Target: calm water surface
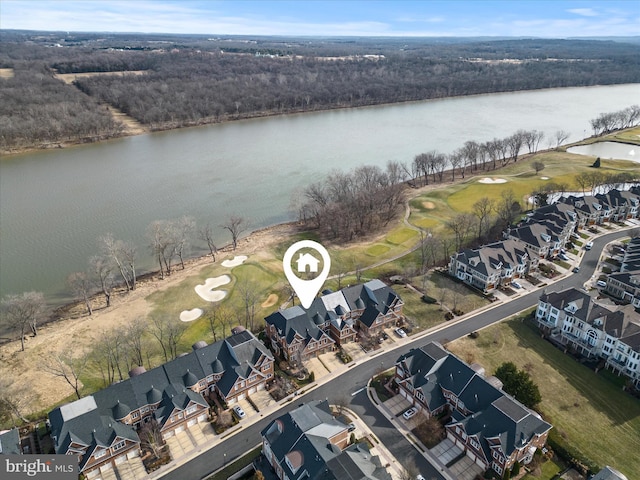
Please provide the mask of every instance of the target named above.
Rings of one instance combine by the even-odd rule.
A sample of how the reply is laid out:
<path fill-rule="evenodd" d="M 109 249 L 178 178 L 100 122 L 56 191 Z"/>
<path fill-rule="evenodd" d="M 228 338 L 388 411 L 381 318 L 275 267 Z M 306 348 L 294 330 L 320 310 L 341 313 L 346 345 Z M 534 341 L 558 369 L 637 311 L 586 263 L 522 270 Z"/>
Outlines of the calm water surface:
<path fill-rule="evenodd" d="M 571 153 L 596 157 L 600 157 L 602 159 L 619 159 L 640 162 L 640 147 L 631 145 L 614 142 L 600 142 L 589 145 L 584 145 L 568 148 L 567 151 Z"/>
<path fill-rule="evenodd" d="M 186 214 L 194 216 L 200 224 L 220 225 L 230 213 L 248 217 L 254 229 L 294 218 L 289 209 L 292 192 L 320 179 L 333 168 L 349 169 L 362 164 L 384 165 L 389 159 L 410 163 L 416 154 L 434 149 L 448 154 L 468 140 L 484 141 L 508 136 L 518 129 L 539 129 L 551 137 L 559 128 L 570 132 L 570 142 L 590 135 L 589 120 L 601 113 L 624 108 L 640 100 L 640 84 L 562 89 L 487 95 L 258 119 L 130 137 L 102 143 L 7 157 L 0 160 L 0 295 L 31 290 L 43 290 L 53 305 L 68 299 L 64 280 L 69 273 L 85 269 L 88 257 L 97 253 L 96 238 L 108 232 L 121 239 L 137 243 L 141 270 L 155 266 L 145 245 L 145 229 L 152 220 L 173 218 Z M 230 240 L 220 228 L 218 237 L 221 244 Z"/>

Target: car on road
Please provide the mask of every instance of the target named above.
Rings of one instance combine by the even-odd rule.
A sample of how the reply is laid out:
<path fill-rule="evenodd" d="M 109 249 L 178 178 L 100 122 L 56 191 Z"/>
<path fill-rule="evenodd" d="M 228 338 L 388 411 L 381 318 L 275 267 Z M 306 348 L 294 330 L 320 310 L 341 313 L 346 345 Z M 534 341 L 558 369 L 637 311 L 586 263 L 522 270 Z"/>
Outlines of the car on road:
<path fill-rule="evenodd" d="M 396 328 L 394 331 L 399 337 L 403 338 L 407 336 L 406 332 L 401 328 Z"/>
<path fill-rule="evenodd" d="M 591 242 L 587 242 L 584 247 L 586 250 L 590 250 L 593 246 L 593 242 L 589 241 Z"/>
<path fill-rule="evenodd" d="M 512 280 L 511 285 L 517 289 L 521 289 L 522 287 L 522 286 L 519 282 L 515 281 L 513 281 Z"/>
<path fill-rule="evenodd" d="M 420 474 L 417 475 L 415 480 L 425 480 L 425 477 Z"/>
<path fill-rule="evenodd" d="M 237 419 L 242 419 L 246 417 L 246 413 L 244 411 L 239 405 L 237 405 L 233 407 L 233 413 L 239 418 Z"/>
<path fill-rule="evenodd" d="M 413 408 L 410 408 L 403 413 L 403 418 L 406 420 L 408 420 L 413 417 L 417 413 L 417 409 L 415 407 L 411 407 Z"/>
<path fill-rule="evenodd" d="M 580 271 L 580 267 L 578 266 L 577 266 L 572 269 L 573 273 L 578 273 Z"/>

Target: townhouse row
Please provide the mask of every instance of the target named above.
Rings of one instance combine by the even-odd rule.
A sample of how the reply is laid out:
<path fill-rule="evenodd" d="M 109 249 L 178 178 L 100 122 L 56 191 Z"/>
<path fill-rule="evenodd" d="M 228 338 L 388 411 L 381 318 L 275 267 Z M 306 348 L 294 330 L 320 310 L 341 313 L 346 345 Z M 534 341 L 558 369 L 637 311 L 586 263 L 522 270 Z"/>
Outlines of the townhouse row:
<path fill-rule="evenodd" d="M 563 249 L 581 228 L 638 218 L 640 199 L 640 187 L 635 186 L 625 191 L 614 189 L 605 194 L 560 197 L 556 203 L 536 209 L 516 226 L 508 228 L 504 233 L 505 240 L 472 249 L 465 249 L 452 255 L 448 267 L 448 274 L 484 292 L 489 293 L 522 277 L 538 269 L 540 260 L 564 254 Z"/>
<path fill-rule="evenodd" d="M 544 334 L 587 357 L 603 359 L 607 368 L 619 374 L 627 376 L 636 386 L 640 386 L 640 316 L 633 305 L 611 306 L 600 303 L 584 291 L 572 288 L 557 293 L 543 293 L 540 297 L 535 315 L 536 321 Z"/>
<path fill-rule="evenodd" d="M 394 290 L 376 278 L 366 283 L 347 287 L 335 292 L 325 290 L 320 297 L 316 298 L 307 310 L 297 306 L 278 311 L 265 318 L 266 325 L 265 330 L 273 351 L 290 362 L 301 365 L 308 359 L 337 349 L 346 343 L 357 341 L 358 335 L 372 337 L 378 336 L 386 328 L 403 324 L 405 320 L 402 312 L 403 302 Z"/>
<path fill-rule="evenodd" d="M 437 343 L 433 342 L 413 350 L 399 357 L 395 365 L 395 381 L 401 394 L 426 417 L 437 416 L 446 412 L 450 413 L 450 421 L 445 425 L 446 435 L 471 459 L 485 470 L 492 469 L 500 475 L 512 468 L 516 461 L 523 465 L 530 463 L 536 450 L 544 446 L 552 425 L 546 422 L 536 413 L 502 391 L 502 383 L 495 377 L 485 378 L 483 368 L 477 364 L 468 365 Z"/>
<path fill-rule="evenodd" d="M 274 358 L 266 347 L 250 332 L 240 327 L 228 338 L 209 345 L 201 341 L 193 345 L 192 351 L 149 371 L 139 366 L 131 370 L 129 379 L 114 384 L 91 395 L 57 408 L 48 414 L 56 454 L 73 454 L 79 456 L 79 471 L 87 478 L 97 477 L 100 473 L 141 454 L 141 440 L 138 433 L 145 424 L 154 423 L 162 438 L 166 439 L 199 423 L 209 420 L 209 400 L 213 401 L 213 396 L 229 405 L 264 388 L 274 375 Z"/>

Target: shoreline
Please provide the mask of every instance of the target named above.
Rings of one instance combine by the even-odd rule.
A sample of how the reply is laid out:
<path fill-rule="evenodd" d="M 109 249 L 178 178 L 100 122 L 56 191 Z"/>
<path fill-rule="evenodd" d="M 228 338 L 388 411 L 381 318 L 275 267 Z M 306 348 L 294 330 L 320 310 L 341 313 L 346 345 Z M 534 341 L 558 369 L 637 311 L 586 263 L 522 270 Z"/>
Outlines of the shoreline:
<path fill-rule="evenodd" d="M 208 117 L 195 121 L 186 122 L 180 125 L 166 123 L 160 126 L 141 125 L 146 129 L 144 131 L 134 130 L 127 130 L 127 123 L 120 120 L 125 128 L 121 134 L 110 136 L 103 136 L 87 137 L 48 142 L 39 144 L 7 149 L 0 149 L 0 157 L 11 157 L 43 151 L 73 147 L 78 145 L 95 144 L 128 137 L 160 132 L 164 132 L 189 128 L 194 128 L 270 117 L 298 115 L 310 113 L 319 113 L 337 110 L 369 108 L 409 104 L 460 98 L 502 94 L 514 94 L 524 92 L 535 92 L 549 90 L 580 88 L 588 88 L 612 86 L 637 85 L 634 83 L 617 83 L 612 84 L 538 88 L 533 89 L 502 91 L 491 92 L 403 101 L 375 103 L 364 105 L 345 106 L 341 105 L 326 106 L 321 108 L 306 109 L 302 108 L 294 109 L 284 112 L 257 112 L 235 115 L 226 114 L 223 118 Z M 127 117 L 138 123 L 133 117 Z M 109 105 L 108 108 L 116 108 Z M 119 119 L 114 115 L 114 119 Z"/>

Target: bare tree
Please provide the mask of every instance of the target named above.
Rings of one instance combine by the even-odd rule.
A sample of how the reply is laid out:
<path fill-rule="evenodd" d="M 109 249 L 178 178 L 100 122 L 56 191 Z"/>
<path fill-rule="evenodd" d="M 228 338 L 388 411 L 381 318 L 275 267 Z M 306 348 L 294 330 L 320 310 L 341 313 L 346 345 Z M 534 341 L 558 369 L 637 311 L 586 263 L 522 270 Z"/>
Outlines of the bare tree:
<path fill-rule="evenodd" d="M 491 218 L 491 215 L 494 210 L 495 206 L 495 202 L 491 199 L 487 197 L 483 197 L 476 201 L 473 205 L 473 212 L 477 219 L 478 231 L 478 240 L 482 239 L 483 232 L 487 232 L 489 230 Z"/>
<path fill-rule="evenodd" d="M 535 171 L 536 175 L 545 168 L 545 164 L 541 161 L 538 160 L 534 161 L 531 164 Z"/>
<path fill-rule="evenodd" d="M 106 307 L 110 307 L 110 304 L 113 286 L 113 272 L 111 264 L 104 256 L 98 255 L 91 257 L 89 261 L 91 270 L 101 291 L 105 297 Z"/>
<path fill-rule="evenodd" d="M 26 386 L 6 378 L 0 378 L 0 423 L 5 424 L 11 423 L 16 427 L 16 418 L 20 420 L 24 423 L 29 423 L 29 420 L 25 418 L 23 411 L 26 407 L 28 403 L 26 391 Z"/>
<path fill-rule="evenodd" d="M 561 145 L 569 138 L 570 134 L 570 133 L 563 130 L 559 130 L 555 132 L 555 138 L 554 136 L 555 142 L 555 148 L 557 148 Z"/>
<path fill-rule="evenodd" d="M 166 362 L 177 357 L 177 352 L 178 344 L 186 329 L 185 323 L 176 319 L 164 316 L 151 317 L 153 326 L 151 331 L 152 335 L 156 338 L 160 345 Z"/>
<path fill-rule="evenodd" d="M 501 195 L 501 199 L 497 204 L 496 211 L 501 222 L 503 228 L 505 228 L 511 224 L 512 224 L 517 214 L 521 211 L 521 207 L 514 194 L 513 190 L 509 189 L 510 190 L 503 191 Z"/>
<path fill-rule="evenodd" d="M 205 311 L 205 317 L 208 318 L 210 329 L 215 343 L 218 339 L 217 336 L 218 326 L 222 326 L 223 338 L 224 338 L 225 327 L 233 317 L 233 313 L 225 304 L 215 303 Z"/>
<path fill-rule="evenodd" d="M 445 226 L 454 234 L 455 242 L 455 250 L 458 251 L 465 243 L 470 233 L 475 228 L 475 215 L 468 213 L 462 213 L 457 215 L 448 221 L 445 222 Z"/>
<path fill-rule="evenodd" d="M 184 271 L 184 255 L 187 250 L 196 227 L 196 223 L 194 218 L 189 216 L 184 216 L 176 221 L 172 222 L 174 238 L 173 245 L 176 252 L 180 260 L 181 267 Z"/>
<path fill-rule="evenodd" d="M 455 173 L 456 169 L 462 166 L 461 171 L 461 175 L 464 179 L 464 153 L 459 149 L 449 155 L 448 159 L 450 166 L 451 164 L 452 181 L 455 181 Z"/>
<path fill-rule="evenodd" d="M 585 189 L 589 186 L 591 182 L 590 175 L 588 172 L 582 172 L 577 175 L 574 178 L 575 181 L 581 189 L 584 196 L 585 193 Z"/>
<path fill-rule="evenodd" d="M 143 366 L 143 353 L 145 341 L 144 338 L 147 327 L 145 320 L 140 317 L 138 317 L 127 324 L 125 328 L 124 339 L 130 360 L 131 366 Z"/>
<path fill-rule="evenodd" d="M 154 417 L 150 421 L 142 424 L 138 433 L 141 441 L 141 446 L 151 451 L 156 458 L 159 458 L 162 450 L 165 444 L 158 423 Z"/>
<path fill-rule="evenodd" d="M 85 304 L 89 316 L 93 314 L 91 303 L 91 293 L 92 287 L 90 279 L 86 272 L 72 272 L 67 278 L 67 283 L 77 297 L 80 297 Z"/>
<path fill-rule="evenodd" d="M 19 294 L 12 294 L 5 297 L 2 301 L 3 318 L 9 327 L 20 332 L 21 346 L 21 351 L 24 351 L 24 339 L 27 329 L 31 330 L 34 336 L 37 335 L 37 324 L 45 310 L 45 303 L 44 296 L 41 292 L 32 291 Z"/>
<path fill-rule="evenodd" d="M 238 240 L 240 236 L 248 227 L 246 219 L 242 217 L 236 215 L 232 215 L 220 226 L 230 232 L 232 239 L 233 250 L 236 250 Z"/>
<path fill-rule="evenodd" d="M 213 229 L 208 222 L 206 225 L 199 229 L 199 238 L 206 242 L 210 252 L 213 262 L 215 262 L 216 258 L 217 251 L 217 247 L 214 241 Z"/>
<path fill-rule="evenodd" d="M 115 240 L 111 233 L 107 233 L 98 239 L 99 246 L 101 251 L 105 257 L 110 259 L 117 268 L 121 275 L 122 279 L 126 286 L 127 290 L 132 290 L 132 280 L 123 256 L 123 249 L 124 243 L 119 240 Z"/>
<path fill-rule="evenodd" d="M 244 307 L 245 319 L 245 327 L 253 331 L 254 329 L 255 316 L 257 303 L 259 299 L 259 295 L 258 291 L 259 285 L 254 281 L 250 279 L 245 279 L 238 283 L 237 288 Z"/>
<path fill-rule="evenodd" d="M 175 251 L 172 243 L 174 239 L 170 222 L 163 220 L 156 220 L 151 223 L 147 229 L 147 237 L 149 241 L 149 246 L 153 254 L 157 259 L 160 271 L 161 278 L 164 279 L 165 273 L 170 276 L 171 272 L 171 258 Z"/>
<path fill-rule="evenodd" d="M 87 363 L 85 356 L 77 357 L 73 358 L 68 351 L 63 353 L 52 353 L 42 357 L 42 367 L 44 371 L 54 376 L 63 378 L 74 390 L 78 399 L 81 399 L 80 389 L 82 386 L 80 377 Z"/>

